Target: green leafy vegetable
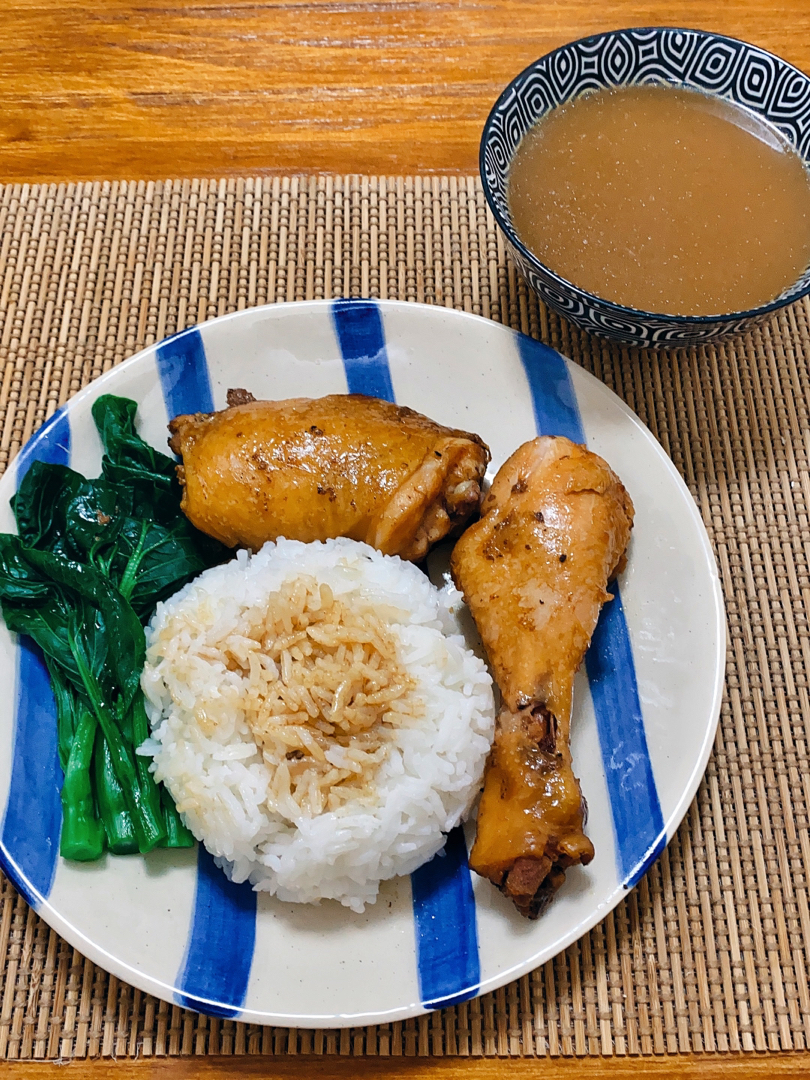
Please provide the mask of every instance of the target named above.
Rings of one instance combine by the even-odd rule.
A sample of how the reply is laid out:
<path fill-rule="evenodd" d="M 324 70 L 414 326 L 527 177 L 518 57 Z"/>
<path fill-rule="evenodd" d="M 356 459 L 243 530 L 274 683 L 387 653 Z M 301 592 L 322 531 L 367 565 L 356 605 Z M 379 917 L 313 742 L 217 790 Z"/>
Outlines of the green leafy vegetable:
<path fill-rule="evenodd" d="M 81 861 L 90 861 L 97 858 L 102 854 L 105 844 L 105 829 L 97 817 L 91 777 L 91 765 L 97 729 L 97 721 L 91 710 L 81 707 L 67 761 L 64 767 L 65 774 L 61 796 L 63 811 L 63 822 L 60 844 L 61 852 L 65 858 Z"/>
<path fill-rule="evenodd" d="M 85 481 L 81 475 L 64 466 L 34 462 L 25 475 L 16 494 L 11 501 L 18 527 L 19 536 L 25 547 L 52 550 L 60 546 L 59 542 L 64 534 L 67 507 Z"/>
<path fill-rule="evenodd" d="M 138 852 L 139 848 L 133 821 L 126 803 L 123 790 L 116 776 L 109 747 L 104 738 L 103 733 L 99 730 L 96 739 L 94 762 L 96 789 L 100 814 L 104 827 L 109 848 L 113 853 L 122 855 Z"/>
<path fill-rule="evenodd" d="M 157 603 L 227 554 L 222 546 L 197 531 L 182 514 L 174 461 L 145 443 L 135 431 L 136 403 L 106 394 L 91 409 L 105 450 L 101 476 L 91 481 L 63 466 L 35 462 L 24 477 L 12 502 L 19 535 L 0 534 L 0 605 L 9 630 L 32 637 L 45 655 L 57 706 L 59 756 L 63 770 L 61 854 L 67 859 L 97 859 L 106 847 L 115 854 L 148 851 L 157 846 L 186 847 L 194 843 L 166 790 L 156 785 L 147 758 L 136 752 L 149 733 L 140 681 L 145 652 L 144 626 Z"/>

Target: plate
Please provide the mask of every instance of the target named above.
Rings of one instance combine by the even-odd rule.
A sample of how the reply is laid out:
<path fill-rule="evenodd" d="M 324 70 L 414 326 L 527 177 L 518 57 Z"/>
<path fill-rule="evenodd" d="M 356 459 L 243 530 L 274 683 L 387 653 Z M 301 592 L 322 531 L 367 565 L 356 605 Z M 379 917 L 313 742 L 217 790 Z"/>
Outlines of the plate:
<path fill-rule="evenodd" d="M 61 461 L 92 477 L 99 472 L 101 449 L 89 411 L 95 398 L 108 391 L 137 400 L 143 438 L 164 449 L 167 419 L 176 414 L 224 407 L 228 387 L 246 387 L 258 397 L 277 399 L 354 391 L 397 400 L 447 425 L 479 433 L 492 448 L 491 476 L 517 446 L 539 433 L 569 435 L 604 456 L 625 482 L 637 509 L 628 566 L 600 622 L 575 690 L 573 755 L 589 810 L 588 830 L 597 852 L 590 866 L 573 868 L 549 909 L 536 922 L 525 921 L 489 882 L 470 874 L 465 861 L 471 828 L 451 834 L 445 853 L 412 876 L 383 884 L 378 902 L 361 916 L 333 903 L 311 906 L 287 904 L 229 882 L 202 849 L 105 858 L 94 864 L 66 863 L 58 855 L 60 819 L 58 765 L 53 701 L 40 656 L 0 625 L 0 685 L 9 688 L 0 705 L 0 852 L 6 872 L 43 919 L 92 961 L 144 991 L 211 1014 L 264 1024 L 318 1027 L 374 1024 L 402 1019 L 497 988 L 550 959 L 603 918 L 641 877 L 679 825 L 704 771 L 718 720 L 725 655 L 725 625 L 719 580 L 710 544 L 690 493 L 658 443 L 634 414 L 601 382 L 551 349 L 488 320 L 446 309 L 394 302 L 316 301 L 252 309 L 214 320 L 150 347 L 88 386 L 43 426 L 0 481 L 0 531 L 15 530 L 8 500 L 33 459 Z M 440 550 L 428 563 L 431 575 L 440 580 L 447 561 Z"/>

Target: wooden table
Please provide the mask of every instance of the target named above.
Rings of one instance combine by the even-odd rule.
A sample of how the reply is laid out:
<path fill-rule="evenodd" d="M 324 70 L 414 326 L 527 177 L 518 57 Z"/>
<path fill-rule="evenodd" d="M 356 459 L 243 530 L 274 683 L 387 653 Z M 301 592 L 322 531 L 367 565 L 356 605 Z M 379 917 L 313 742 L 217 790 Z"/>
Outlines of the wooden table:
<path fill-rule="evenodd" d="M 489 108 L 503 85 L 529 61 L 567 40 L 612 27 L 651 24 L 703 27 L 741 37 L 775 51 L 810 72 L 810 0 L 613 0 L 604 6 L 592 0 L 373 0 L 178 0 L 173 6 L 151 0 L 10 0 L 0 10 L 0 180 L 29 182 L 179 176 L 212 176 L 324 171 L 398 174 L 475 172 L 480 129 Z M 714 1080 L 731 1073 L 785 1077 L 808 1073 L 810 1061 L 805 1055 L 768 1055 L 764 1057 L 552 1061 L 316 1059 L 191 1059 L 164 1061 L 72 1063 L 67 1074 L 106 1077 L 224 1077 L 237 1070 L 247 1076 L 298 1077 L 309 1073 L 325 1078 L 426 1076 L 433 1080 L 504 1076 L 518 1080 L 541 1074 L 551 1080 L 572 1076 L 674 1076 Z M 53 1065 L 6 1062 L 6 1076 L 32 1078 L 55 1074 Z"/>
<path fill-rule="evenodd" d="M 806 0 L 534 0 L 236 0 L 176 0 L 7 0 L 0 12 L 0 181 L 222 175 L 316 171 L 381 173 L 476 172 L 479 134 L 488 109 L 505 83 L 533 59 L 565 41 L 607 28 L 652 24 L 707 28 L 748 39 L 810 71 L 810 3 Z"/>
<path fill-rule="evenodd" d="M 810 1066 L 806 1054 L 772 1054 L 762 1058 L 696 1057 L 607 1059 L 603 1058 L 547 1059 L 394 1058 L 308 1057 L 304 1059 L 253 1057 L 233 1058 L 194 1057 L 116 1062 L 108 1060 L 57 1065 L 32 1062 L 5 1062 L 2 1074 L 10 1080 L 52 1080 L 58 1075 L 63 1080 L 192 1080 L 230 1080 L 237 1077 L 247 1080 L 767 1080 L 806 1080 Z"/>

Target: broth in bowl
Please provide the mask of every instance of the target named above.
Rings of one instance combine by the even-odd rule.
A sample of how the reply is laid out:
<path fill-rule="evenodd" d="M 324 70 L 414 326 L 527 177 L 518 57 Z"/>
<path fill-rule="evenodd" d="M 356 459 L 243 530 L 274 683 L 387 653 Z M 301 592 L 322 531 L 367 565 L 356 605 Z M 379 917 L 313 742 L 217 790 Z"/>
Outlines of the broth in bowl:
<path fill-rule="evenodd" d="M 810 174 L 799 156 L 775 128 L 733 103 L 692 90 L 659 84 L 621 87 L 584 94 L 544 115 L 525 135 L 516 152 L 508 177 L 508 200 L 515 231 L 526 247 L 553 272 L 598 297 L 638 310 L 685 316 L 696 316 L 745 311 L 773 301 L 797 281 L 810 264 Z"/>

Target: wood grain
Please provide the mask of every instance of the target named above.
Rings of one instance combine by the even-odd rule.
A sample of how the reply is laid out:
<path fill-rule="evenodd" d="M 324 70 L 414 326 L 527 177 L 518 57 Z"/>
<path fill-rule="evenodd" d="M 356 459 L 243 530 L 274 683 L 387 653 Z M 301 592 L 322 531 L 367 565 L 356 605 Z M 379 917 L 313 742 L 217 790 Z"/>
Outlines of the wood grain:
<path fill-rule="evenodd" d="M 30 181 L 136 177 L 211 176 L 323 171 L 393 173 L 476 171 L 478 137 L 488 109 L 505 83 L 530 61 L 566 40 L 611 27 L 652 24 L 696 26 L 725 32 L 761 44 L 810 72 L 810 3 L 806 0 L 646 0 L 368 0 L 176 0 L 11 0 L 0 9 L 0 180 Z"/>
<path fill-rule="evenodd" d="M 702 1057 L 525 1059 L 519 1060 L 446 1058 L 442 1059 L 321 1057 L 281 1058 L 261 1056 L 152 1059 L 129 1062 L 76 1060 L 64 1065 L 29 1062 L 5 1062 L 2 1072 L 7 1080 L 52 1080 L 56 1075 L 66 1080 L 209 1080 L 230 1080 L 234 1077 L 268 1080 L 443 1080 L 551 1080 L 795 1080 L 807 1080 L 808 1058 L 797 1053 L 757 1058 L 723 1055 Z"/>

